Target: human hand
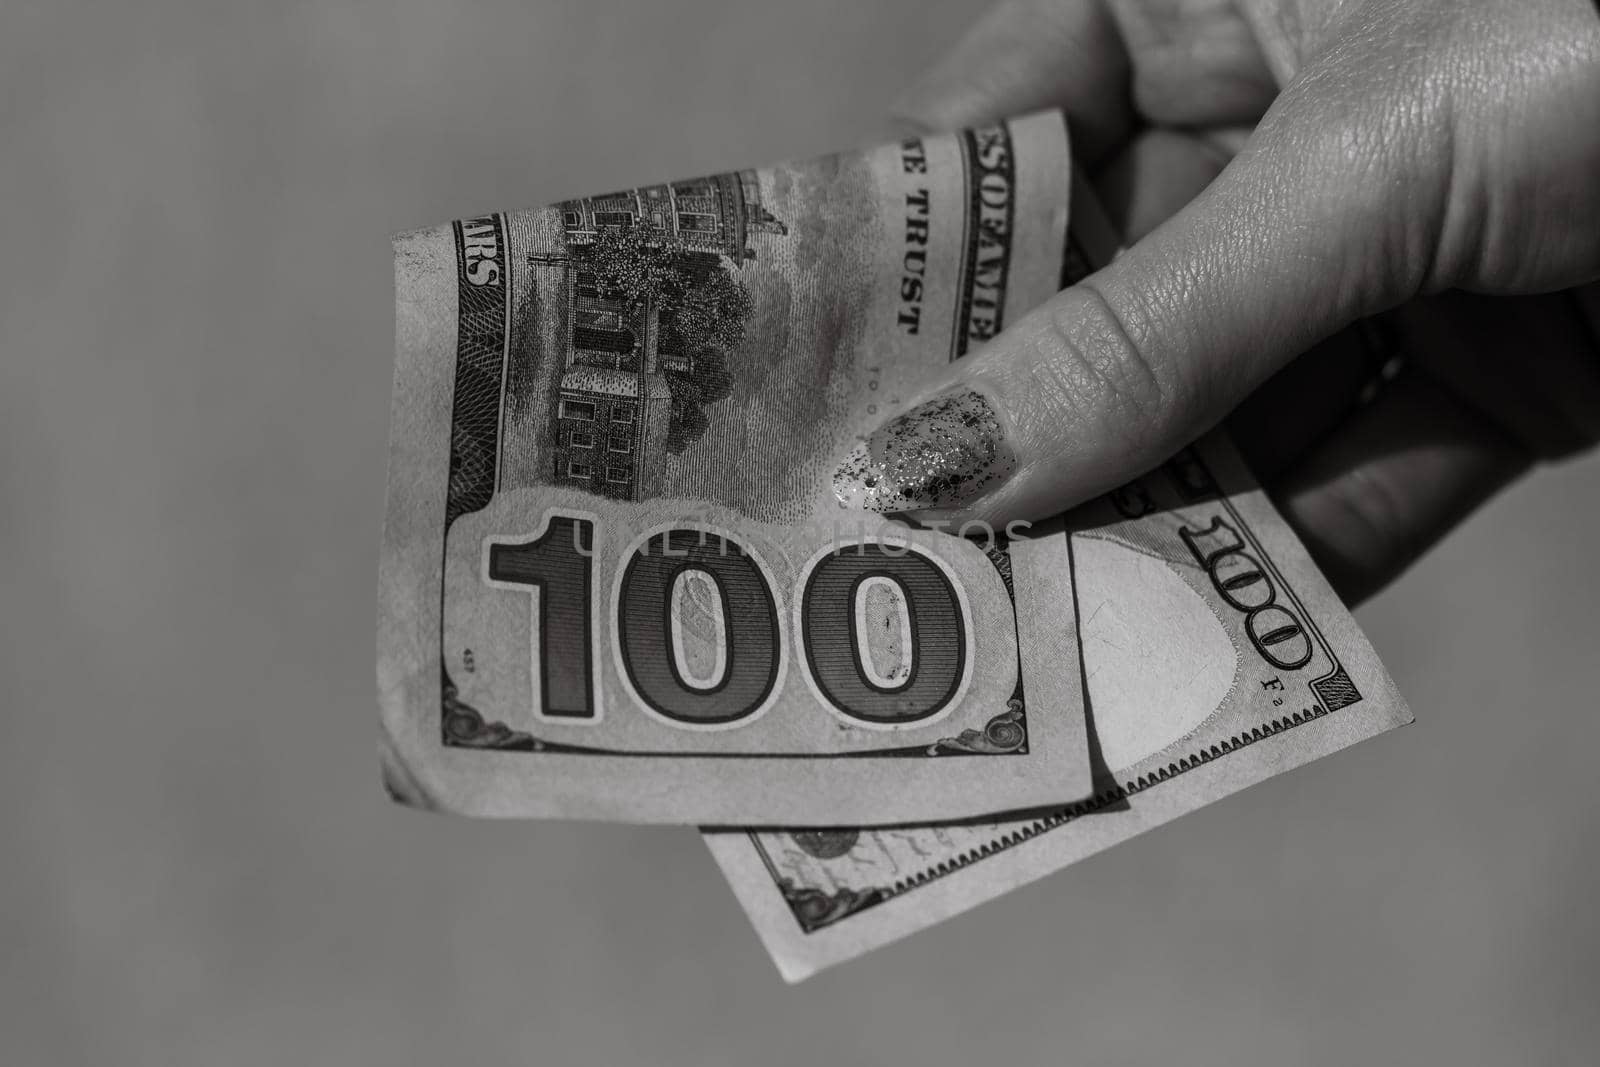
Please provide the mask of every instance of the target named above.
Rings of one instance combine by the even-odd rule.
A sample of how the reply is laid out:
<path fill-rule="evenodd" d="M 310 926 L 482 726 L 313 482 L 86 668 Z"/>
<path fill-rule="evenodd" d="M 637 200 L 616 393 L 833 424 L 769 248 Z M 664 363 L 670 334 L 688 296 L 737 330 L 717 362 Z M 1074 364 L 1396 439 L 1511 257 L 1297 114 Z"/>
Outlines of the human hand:
<path fill-rule="evenodd" d="M 930 384 L 920 403 L 885 425 L 835 480 L 841 498 L 878 510 L 1003 522 L 1049 516 L 1149 469 L 1223 418 L 1279 506 L 1347 600 L 1367 596 L 1529 465 L 1600 441 L 1600 285 L 1600 263 L 1600 17 L 1589 0 L 1012 0 L 997 6 L 908 98 L 907 117 L 923 128 L 954 128 L 1045 107 L 1062 107 L 1073 130 L 1075 153 L 1131 244 L 1114 263 L 1056 297 Z"/>

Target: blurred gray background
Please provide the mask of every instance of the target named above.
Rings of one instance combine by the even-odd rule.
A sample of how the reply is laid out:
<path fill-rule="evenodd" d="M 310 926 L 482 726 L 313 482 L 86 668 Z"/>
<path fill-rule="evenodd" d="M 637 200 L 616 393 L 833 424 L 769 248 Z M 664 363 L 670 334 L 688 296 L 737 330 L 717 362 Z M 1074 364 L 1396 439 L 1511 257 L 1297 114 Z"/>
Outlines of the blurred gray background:
<path fill-rule="evenodd" d="M 1600 1037 L 1595 656 L 1600 461 L 1544 471 L 1493 505 L 1360 616 L 1415 708 L 1418 724 L 1238 796 L 934 930 L 788 989 L 691 830 L 447 820 L 392 808 L 377 785 L 373 638 L 393 330 L 389 233 L 487 209 L 833 149 L 881 134 L 883 106 L 979 13 L 974 2 L 401 2 L 84 4 L 7 0 L 0 15 L 0 588 L 7 735 L 0 747 L 0 1063 L 26 1065 L 541 1064 L 1311 1064 L 1588 1062 Z"/>

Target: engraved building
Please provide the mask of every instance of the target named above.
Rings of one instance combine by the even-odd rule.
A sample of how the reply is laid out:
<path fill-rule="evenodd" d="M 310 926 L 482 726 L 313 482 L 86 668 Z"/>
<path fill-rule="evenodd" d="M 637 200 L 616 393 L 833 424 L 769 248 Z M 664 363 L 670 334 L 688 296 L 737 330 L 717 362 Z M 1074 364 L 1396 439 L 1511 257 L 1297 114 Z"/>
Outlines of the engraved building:
<path fill-rule="evenodd" d="M 754 232 L 786 234 L 788 229 L 764 207 L 754 171 L 747 171 L 641 188 L 564 202 L 560 207 L 568 245 L 574 254 L 567 275 L 565 370 L 560 380 L 555 415 L 554 479 L 558 482 L 619 499 L 641 499 L 655 495 L 664 472 L 672 399 L 665 372 L 691 374 L 694 361 L 678 342 L 669 316 L 602 295 L 593 274 L 583 267 L 582 249 L 603 229 L 648 228 L 650 232 L 677 238 L 706 269 L 721 269 L 718 259 L 725 256 L 735 268 L 756 257 L 746 240 Z"/>
<path fill-rule="evenodd" d="M 603 227 L 629 228 L 644 225 L 681 240 L 687 248 L 726 256 L 737 266 L 756 255 L 746 242 L 752 232 L 787 234 L 786 226 L 772 215 L 762 202 L 755 171 L 744 171 L 640 188 L 569 201 L 561 205 L 569 242 L 580 247 Z"/>

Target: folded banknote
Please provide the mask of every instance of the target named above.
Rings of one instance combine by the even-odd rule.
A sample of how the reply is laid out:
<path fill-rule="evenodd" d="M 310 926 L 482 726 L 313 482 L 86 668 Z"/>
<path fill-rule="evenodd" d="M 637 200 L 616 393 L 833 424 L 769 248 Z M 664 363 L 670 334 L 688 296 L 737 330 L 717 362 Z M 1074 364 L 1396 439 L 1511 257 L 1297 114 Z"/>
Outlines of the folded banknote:
<path fill-rule="evenodd" d="M 829 480 L 838 457 L 937 368 L 968 353 L 1113 250 L 1111 232 L 1096 215 L 1076 212 L 1066 126 L 1058 114 L 1044 114 L 805 162 L 653 184 L 526 211 L 483 215 L 396 238 L 397 356 L 380 592 L 379 671 L 386 780 L 395 796 L 419 806 L 471 814 L 689 823 L 844 825 L 963 818 L 1081 798 L 1091 789 L 1067 544 L 1009 529 L 917 530 L 889 518 L 844 510 Z"/>
<path fill-rule="evenodd" d="M 791 981 L 928 926 L 1273 775 L 1410 721 L 1412 717 L 1369 643 L 1227 443 L 1214 435 L 1118 490 L 1034 531 L 1069 546 L 1077 633 L 1061 635 L 1062 644 L 1081 648 L 1094 772 L 1092 793 L 1046 809 L 942 825 L 781 830 L 754 828 L 708 832 L 706 840 L 781 971 Z"/>

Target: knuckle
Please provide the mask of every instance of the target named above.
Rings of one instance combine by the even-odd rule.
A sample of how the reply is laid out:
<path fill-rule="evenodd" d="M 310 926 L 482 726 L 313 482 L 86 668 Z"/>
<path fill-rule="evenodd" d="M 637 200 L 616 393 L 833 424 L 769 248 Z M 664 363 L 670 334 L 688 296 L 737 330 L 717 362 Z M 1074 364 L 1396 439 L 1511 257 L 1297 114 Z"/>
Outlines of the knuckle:
<path fill-rule="evenodd" d="M 1092 281 L 1078 284 L 1041 319 L 1035 357 L 1028 361 L 1026 386 L 1053 420 L 1066 419 L 1098 441 L 1130 446 L 1146 440 L 1170 407 L 1170 387 L 1147 354 L 1144 339 L 1149 335 L 1144 315 L 1118 308 Z"/>

